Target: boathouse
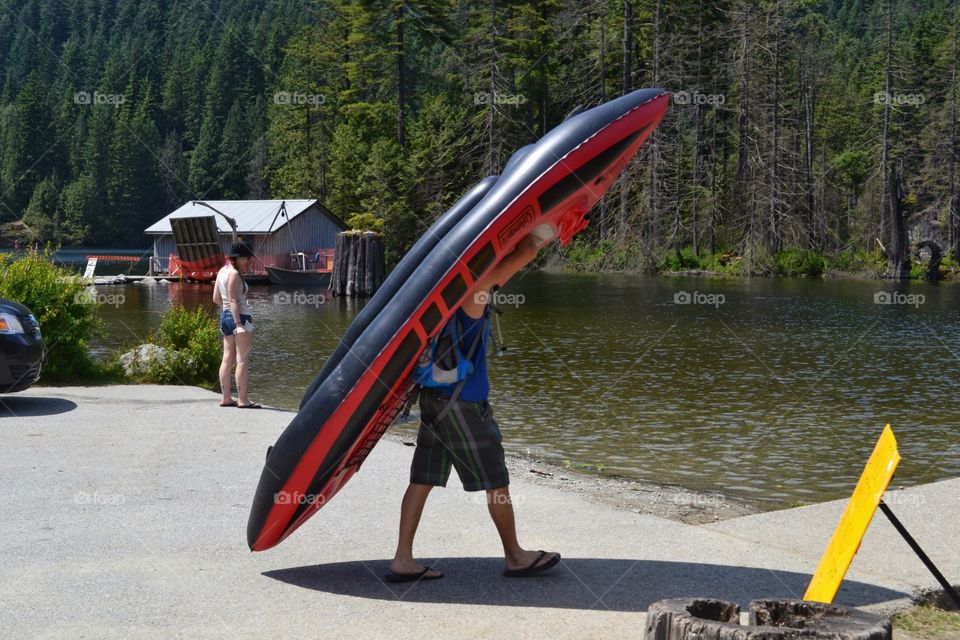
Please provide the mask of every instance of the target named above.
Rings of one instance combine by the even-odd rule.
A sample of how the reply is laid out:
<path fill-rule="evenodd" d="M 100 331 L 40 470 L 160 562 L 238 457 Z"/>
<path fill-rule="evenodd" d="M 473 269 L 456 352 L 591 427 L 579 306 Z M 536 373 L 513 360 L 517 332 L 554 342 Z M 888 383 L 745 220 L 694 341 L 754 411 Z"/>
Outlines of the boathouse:
<path fill-rule="evenodd" d="M 175 268 L 179 256 L 170 219 L 213 217 L 223 255 L 227 253 L 233 240 L 233 230 L 227 218 L 235 220 L 237 236 L 251 246 L 257 258 L 250 267 L 253 274 L 264 274 L 267 265 L 290 269 L 304 269 L 308 261 L 316 268 L 332 263 L 337 233 L 348 229 L 346 224 L 316 200 L 242 200 L 234 201 L 212 200 L 200 202 L 191 200 L 148 227 L 145 232 L 152 240 L 151 272 L 155 274 L 170 274 L 172 261 Z"/>

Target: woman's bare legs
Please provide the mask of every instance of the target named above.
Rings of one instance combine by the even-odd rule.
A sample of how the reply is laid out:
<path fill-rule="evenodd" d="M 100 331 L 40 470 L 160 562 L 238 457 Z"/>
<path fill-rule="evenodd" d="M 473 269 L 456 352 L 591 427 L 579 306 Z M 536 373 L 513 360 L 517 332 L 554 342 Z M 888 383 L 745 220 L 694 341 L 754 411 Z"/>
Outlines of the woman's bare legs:
<path fill-rule="evenodd" d="M 238 405 L 243 406 L 251 404 L 247 395 L 249 372 L 249 366 L 248 361 L 253 339 L 252 333 L 248 332 L 234 334 L 234 338 L 236 342 L 236 376 L 238 391 Z"/>
<path fill-rule="evenodd" d="M 236 346 L 235 337 L 231 335 L 223 337 L 223 356 L 219 371 L 219 379 L 222 391 L 222 404 L 226 405 L 233 402 L 231 392 L 231 375 L 234 364 L 236 360 Z"/>

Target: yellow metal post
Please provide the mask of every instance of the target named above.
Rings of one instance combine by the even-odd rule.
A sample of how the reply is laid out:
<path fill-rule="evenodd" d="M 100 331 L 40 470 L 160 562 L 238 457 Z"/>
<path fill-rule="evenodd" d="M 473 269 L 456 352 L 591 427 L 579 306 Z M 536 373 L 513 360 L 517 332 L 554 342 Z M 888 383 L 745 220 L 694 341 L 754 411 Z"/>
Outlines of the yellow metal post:
<path fill-rule="evenodd" d="M 804 595 L 804 599 L 828 603 L 832 601 L 858 549 L 870 522 L 901 458 L 897 448 L 897 443 L 889 423 L 884 429 L 870 457 L 814 575 Z"/>

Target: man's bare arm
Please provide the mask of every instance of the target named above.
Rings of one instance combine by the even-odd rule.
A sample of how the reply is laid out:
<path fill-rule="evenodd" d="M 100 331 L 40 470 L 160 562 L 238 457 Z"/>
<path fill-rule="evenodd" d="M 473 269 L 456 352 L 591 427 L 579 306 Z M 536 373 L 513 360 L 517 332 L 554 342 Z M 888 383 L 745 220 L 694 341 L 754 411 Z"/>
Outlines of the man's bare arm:
<path fill-rule="evenodd" d="M 490 295 L 479 295 L 484 293 L 489 294 L 494 286 L 503 286 L 506 282 L 530 263 L 536 256 L 540 248 L 549 242 L 553 238 L 543 239 L 531 233 L 520 240 L 511 253 L 504 257 L 502 261 L 487 274 L 478 279 L 462 306 L 465 313 L 472 318 L 480 318 L 483 314 Z"/>

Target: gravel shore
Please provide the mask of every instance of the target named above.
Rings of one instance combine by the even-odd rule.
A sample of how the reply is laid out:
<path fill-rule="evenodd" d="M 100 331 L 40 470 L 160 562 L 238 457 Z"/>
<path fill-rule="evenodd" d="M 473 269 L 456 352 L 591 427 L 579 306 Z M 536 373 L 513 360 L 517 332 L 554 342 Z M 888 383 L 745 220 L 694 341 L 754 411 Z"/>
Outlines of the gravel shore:
<path fill-rule="evenodd" d="M 622 478 L 598 476 L 544 462 L 535 458 L 507 453 L 507 465 L 513 480 L 521 479 L 538 485 L 575 493 L 588 501 L 639 514 L 652 515 L 687 524 L 706 524 L 757 513 L 761 511 L 743 501 L 716 493 L 701 493 L 678 487 L 650 483 Z M 415 435 L 406 432 L 390 431 L 383 438 L 401 443 L 412 448 L 415 444 Z M 408 422 L 405 427 L 414 428 L 415 422 Z"/>

